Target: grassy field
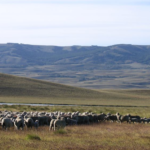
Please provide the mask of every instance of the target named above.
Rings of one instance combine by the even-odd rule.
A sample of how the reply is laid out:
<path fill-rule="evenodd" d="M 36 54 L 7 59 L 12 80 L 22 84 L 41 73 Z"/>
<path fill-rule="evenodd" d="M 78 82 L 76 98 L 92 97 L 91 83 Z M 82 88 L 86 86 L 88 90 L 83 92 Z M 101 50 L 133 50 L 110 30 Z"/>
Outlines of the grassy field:
<path fill-rule="evenodd" d="M 0 102 L 22 103 L 42 103 L 63 104 L 69 104 L 88 105 L 92 105 L 123 106 L 150 106 L 150 90 L 96 90 L 92 90 L 74 87 L 64 85 L 55 83 L 38 80 L 28 78 L 13 76 L 12 75 L 0 74 Z"/>
<path fill-rule="evenodd" d="M 112 107 L 94 106 L 30 106 L 14 105 L 10 106 L 6 105 L 0 105 L 0 111 L 8 110 L 9 111 L 17 111 L 21 112 L 26 111 L 37 111 L 52 112 L 56 111 L 69 112 L 73 112 L 78 111 L 82 113 L 83 112 L 92 112 L 97 114 L 104 113 L 108 114 L 106 113 L 116 114 L 118 112 L 122 115 L 130 114 L 135 115 L 140 115 L 141 117 L 145 117 L 150 118 L 150 107 Z"/>
<path fill-rule="evenodd" d="M 148 150 L 150 146 L 150 125 L 148 124 L 129 124 L 123 123 L 125 124 L 109 123 L 100 123 L 98 124 L 78 126 L 69 126 L 62 130 L 62 129 L 54 132 L 49 130 L 47 126 L 41 127 L 40 127 L 37 132 L 35 129 L 27 129 L 29 130 L 24 129 L 23 131 L 17 131 L 12 128 L 8 131 L 2 131 L 2 129 L 0 129 L 0 147 L 4 149 L 13 150 L 32 150 L 34 149 L 39 150 L 43 149 L 44 150 L 78 150 L 76 149 L 83 150 L 100 150 L 98 149 L 112 150 L 116 149 L 116 150 L 120 149 L 125 150 L 133 149 L 140 150 Z"/>
<path fill-rule="evenodd" d="M 113 114 L 117 112 L 124 115 L 129 113 L 133 115 L 140 115 L 141 117 L 145 117 L 150 118 L 150 90 L 91 90 L 79 88 L 48 82 L 26 78 L 0 74 L 0 102 L 23 103 L 39 103 L 62 104 L 78 104 L 79 106 L 28 106 L 14 105 L 10 106 L 6 105 L 0 105 L 0 110 L 21 111 L 46 111 L 51 112 L 56 111 L 71 112 L 78 111 L 82 112 L 107 113 L 109 112 Z M 74 150 L 78 149 L 85 150 L 96 150 L 103 149 L 110 150 L 119 149 L 126 150 L 130 149 L 143 150 L 149 149 L 150 145 L 150 124 L 128 124 L 124 123 L 122 124 L 112 123 L 106 122 L 108 123 L 102 123 L 86 125 L 74 126 L 67 127 L 63 130 L 59 130 L 55 132 L 48 130 L 48 126 L 41 127 L 37 130 L 33 129 L 25 129 L 22 131 L 17 131 L 12 128 L 8 131 L 4 131 L 0 127 L 0 147 L 3 149 L 14 150 L 34 150 L 32 149 L 41 150 L 48 150 L 50 149 L 55 150 L 59 149 L 64 150 Z M 88 106 L 80 106 L 81 105 L 90 105 Z"/>
<path fill-rule="evenodd" d="M 124 123 L 120 124 L 118 123 L 102 122 L 104 123 L 92 124 L 88 125 L 68 126 L 64 129 L 59 130 L 54 132 L 49 130 L 48 126 L 39 127 L 39 130 L 31 129 L 26 130 L 26 128 L 22 131 L 17 131 L 12 128 L 10 130 L 4 131 L 0 126 L 0 147 L 3 149 L 14 150 L 35 150 L 33 149 L 39 150 L 43 149 L 44 150 L 81 150 L 98 150 L 102 149 L 107 150 L 126 150 L 130 149 L 143 150 L 149 150 L 150 144 L 150 124 L 130 124 Z M 67 106 L 29 106 L 13 105 L 11 106 L 5 105 L 0 106 L 0 110 L 21 111 L 49 111 L 47 112 L 56 111 L 72 112 L 76 111 L 85 112 L 85 111 L 97 113 L 102 113 L 100 112 L 109 113 L 107 112 L 114 113 L 118 112 L 121 114 L 125 114 L 129 113 L 133 115 L 139 115 L 142 117 L 150 117 L 150 107 L 110 107 L 90 106 L 86 107 L 81 106 L 77 107 Z"/>

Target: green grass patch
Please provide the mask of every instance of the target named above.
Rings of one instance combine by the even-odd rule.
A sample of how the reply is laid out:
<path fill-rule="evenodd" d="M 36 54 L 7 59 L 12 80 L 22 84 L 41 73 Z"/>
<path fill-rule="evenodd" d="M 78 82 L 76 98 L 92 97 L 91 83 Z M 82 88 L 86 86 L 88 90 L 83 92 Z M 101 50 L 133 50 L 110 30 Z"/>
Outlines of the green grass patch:
<path fill-rule="evenodd" d="M 65 129 L 61 128 L 59 129 L 54 131 L 55 134 L 67 134 L 67 131 Z"/>
<path fill-rule="evenodd" d="M 27 140 L 40 140 L 42 139 L 38 136 L 33 134 L 29 134 L 24 138 Z"/>

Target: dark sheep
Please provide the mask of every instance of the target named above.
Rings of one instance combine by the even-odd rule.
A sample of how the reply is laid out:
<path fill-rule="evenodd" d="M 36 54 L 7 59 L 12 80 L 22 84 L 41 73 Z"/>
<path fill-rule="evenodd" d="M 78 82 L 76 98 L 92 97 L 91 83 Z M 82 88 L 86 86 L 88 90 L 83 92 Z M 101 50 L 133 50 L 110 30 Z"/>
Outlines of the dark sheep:
<path fill-rule="evenodd" d="M 34 126 L 37 130 L 39 126 L 39 120 L 36 120 L 34 124 Z"/>
<path fill-rule="evenodd" d="M 33 125 L 34 127 L 34 122 L 32 118 L 28 118 L 24 120 L 25 124 L 27 128 L 32 128 Z"/>
<path fill-rule="evenodd" d="M 104 121 L 106 116 L 107 115 L 103 113 L 98 115 L 97 114 L 98 122 Z"/>
<path fill-rule="evenodd" d="M 117 116 L 115 115 L 107 115 L 105 118 L 105 120 L 108 120 L 106 121 L 111 120 L 112 122 L 117 121 Z"/>
<path fill-rule="evenodd" d="M 141 120 L 137 118 L 131 118 L 129 119 L 131 124 L 131 122 L 133 123 L 137 122 L 135 123 L 141 123 Z"/>
<path fill-rule="evenodd" d="M 73 119 L 67 118 L 66 123 L 66 125 L 77 125 L 77 121 Z"/>

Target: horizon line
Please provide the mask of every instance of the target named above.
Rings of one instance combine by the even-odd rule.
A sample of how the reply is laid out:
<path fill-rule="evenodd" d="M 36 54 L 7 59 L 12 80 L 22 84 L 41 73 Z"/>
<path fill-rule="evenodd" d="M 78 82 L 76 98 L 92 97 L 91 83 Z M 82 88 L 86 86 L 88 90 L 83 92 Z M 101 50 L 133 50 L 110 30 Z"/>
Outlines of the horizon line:
<path fill-rule="evenodd" d="M 14 44 L 27 45 L 40 46 L 51 46 L 64 47 L 71 47 L 76 46 L 87 47 L 91 47 L 91 46 L 95 47 L 93 46 L 98 47 L 106 47 L 120 45 L 127 45 L 140 46 L 150 46 L 150 45 L 145 45 L 141 44 L 143 45 L 135 44 L 128 44 L 130 43 L 126 44 L 121 43 L 119 44 L 114 44 L 105 46 L 99 45 L 94 45 L 96 44 L 90 45 L 64 45 L 66 46 L 58 45 L 49 45 L 45 44 L 47 45 L 41 44 L 29 44 L 21 43 L 11 42 L 8 42 L 4 43 L 0 43 L 0 45 L 7 44 Z"/>

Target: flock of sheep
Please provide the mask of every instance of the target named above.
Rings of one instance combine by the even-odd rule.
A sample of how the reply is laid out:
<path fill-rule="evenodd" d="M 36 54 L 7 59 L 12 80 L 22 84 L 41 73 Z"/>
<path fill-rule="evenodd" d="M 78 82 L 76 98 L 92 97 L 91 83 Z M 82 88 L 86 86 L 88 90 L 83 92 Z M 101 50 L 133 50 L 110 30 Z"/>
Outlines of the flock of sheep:
<path fill-rule="evenodd" d="M 30 128 L 35 127 L 36 129 L 40 126 L 47 125 L 49 126 L 49 130 L 55 130 L 61 128 L 63 128 L 68 125 L 88 124 L 92 123 L 96 123 L 104 121 L 112 121 L 112 122 L 116 121 L 122 123 L 122 122 L 133 123 L 137 122 L 138 123 L 149 123 L 150 121 L 150 119 L 144 118 L 139 117 L 141 116 L 133 116 L 129 114 L 125 115 L 120 115 L 119 113 L 113 114 L 107 113 L 109 114 L 100 113 L 102 114 L 97 114 L 85 112 L 84 113 L 74 112 L 73 113 L 69 112 L 68 113 L 62 112 L 18 112 L 4 111 L 0 111 L 0 124 L 2 127 L 2 128 L 6 130 L 12 126 L 14 126 L 17 130 L 21 129 L 25 128 L 23 127 Z"/>

